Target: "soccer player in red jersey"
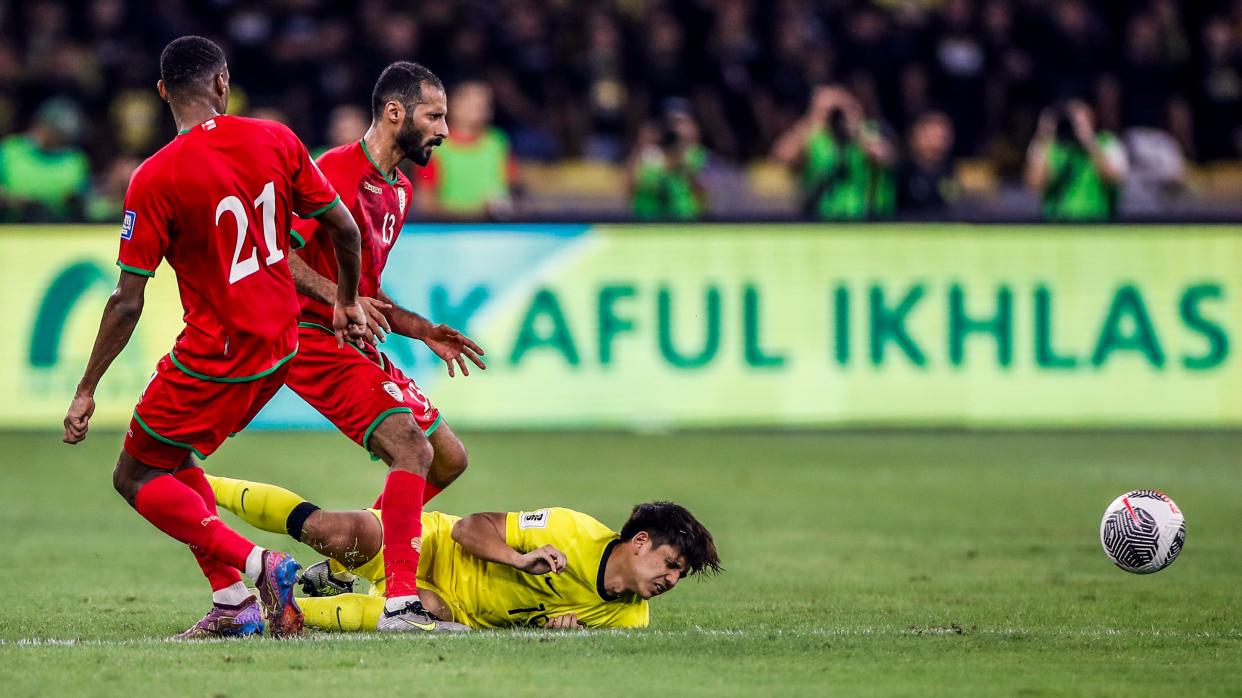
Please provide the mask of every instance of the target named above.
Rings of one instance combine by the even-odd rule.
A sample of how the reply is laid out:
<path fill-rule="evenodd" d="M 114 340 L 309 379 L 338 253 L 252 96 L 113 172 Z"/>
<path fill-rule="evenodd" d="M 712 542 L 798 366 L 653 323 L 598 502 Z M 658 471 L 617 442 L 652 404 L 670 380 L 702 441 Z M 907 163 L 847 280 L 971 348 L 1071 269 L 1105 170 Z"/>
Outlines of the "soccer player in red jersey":
<path fill-rule="evenodd" d="M 460 630 L 465 627 L 441 621 L 425 611 L 418 597 L 416 577 L 421 543 L 421 516 L 424 504 L 452 482 L 466 467 L 466 450 L 422 391 L 370 343 L 338 347 L 327 324 L 338 278 L 332 249 L 312 234 L 317 222 L 301 221 L 294 232 L 308 238 L 307 244 L 289 262 L 301 297 L 300 352 L 291 365 L 286 384 L 348 436 L 390 467 L 381 497 L 387 603 L 378 624 L 379 631 Z M 380 341 L 388 331 L 421 340 L 447 363 L 450 377 L 455 375 L 454 364 L 468 376 L 467 360 L 484 369 L 481 348 L 459 332 L 401 308 L 380 288 L 380 277 L 412 199 L 412 185 L 396 166 L 406 157 L 423 166 L 430 160 L 432 149 L 448 136 L 446 95 L 439 79 L 423 65 L 396 61 L 381 72 L 372 94 L 373 122 L 362 140 L 326 151 L 317 162 L 354 215 L 362 231 L 362 275 L 358 293 Z"/>
<path fill-rule="evenodd" d="M 330 319 L 335 341 L 364 336 L 366 317 L 355 295 L 360 266 L 359 232 L 353 219 L 296 136 L 281 124 L 226 115 L 230 77 L 222 49 L 207 39 L 188 35 L 171 42 L 161 54 L 158 93 L 169 104 L 180 134 L 135 171 L 126 195 L 119 256 L 120 279 L 106 306 L 92 353 L 64 422 L 64 441 L 73 444 L 85 439 L 94 407 L 93 393 L 107 368 L 128 342 L 142 311 L 145 285 L 164 258 L 176 273 L 186 326 L 140 396 L 113 475 L 115 489 L 148 521 L 192 550 L 213 589 L 213 610 L 180 637 L 242 636 L 262 632 L 266 615 L 269 632 L 278 637 L 300 633 L 303 617 L 291 594 L 300 566 L 286 553 L 263 550 L 226 526 L 216 515 L 216 500 L 195 458 L 211 455 L 230 434 L 241 430 L 280 387 L 297 347 L 298 302 L 287 260 L 291 215 L 316 218 L 332 240 L 340 278 Z M 241 582 L 240 569 L 256 582 L 263 611 Z"/>

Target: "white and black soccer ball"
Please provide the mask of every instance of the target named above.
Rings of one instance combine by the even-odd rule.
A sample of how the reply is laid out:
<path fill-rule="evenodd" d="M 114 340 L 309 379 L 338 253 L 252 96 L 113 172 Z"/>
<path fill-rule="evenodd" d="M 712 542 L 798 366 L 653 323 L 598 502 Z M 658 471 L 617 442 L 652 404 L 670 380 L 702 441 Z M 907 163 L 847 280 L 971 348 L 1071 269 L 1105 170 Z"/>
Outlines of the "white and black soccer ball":
<path fill-rule="evenodd" d="M 1101 522 L 1100 537 L 1104 551 L 1117 567 L 1134 574 L 1149 574 L 1164 569 L 1178 557 L 1185 541 L 1185 523 L 1183 514 L 1171 498 L 1158 490 L 1134 490 L 1121 495 L 1108 506 Z"/>

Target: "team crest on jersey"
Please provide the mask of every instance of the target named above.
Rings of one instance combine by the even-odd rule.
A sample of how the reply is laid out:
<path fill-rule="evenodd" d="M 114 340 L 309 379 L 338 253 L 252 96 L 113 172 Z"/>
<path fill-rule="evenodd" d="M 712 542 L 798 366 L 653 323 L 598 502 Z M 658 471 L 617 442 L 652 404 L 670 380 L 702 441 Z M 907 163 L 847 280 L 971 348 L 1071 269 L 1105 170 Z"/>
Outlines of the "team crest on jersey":
<path fill-rule="evenodd" d="M 403 397 L 401 389 L 393 382 L 385 382 L 381 385 L 385 392 L 397 402 L 403 402 Z"/>
<path fill-rule="evenodd" d="M 364 189 L 374 194 L 378 195 L 382 195 L 383 192 L 381 188 L 368 182 L 363 181 L 363 185 Z"/>
<path fill-rule="evenodd" d="M 398 196 L 399 212 L 403 217 L 406 205 L 406 193 L 404 188 L 398 188 L 397 192 Z"/>
<path fill-rule="evenodd" d="M 130 240 L 133 234 L 136 217 L 136 212 L 131 210 L 126 209 L 124 212 L 123 221 L 120 236 L 122 240 Z"/>
<path fill-rule="evenodd" d="M 519 521 L 519 529 L 544 529 L 547 525 L 549 512 L 546 508 L 532 512 L 524 512 L 520 514 Z"/>

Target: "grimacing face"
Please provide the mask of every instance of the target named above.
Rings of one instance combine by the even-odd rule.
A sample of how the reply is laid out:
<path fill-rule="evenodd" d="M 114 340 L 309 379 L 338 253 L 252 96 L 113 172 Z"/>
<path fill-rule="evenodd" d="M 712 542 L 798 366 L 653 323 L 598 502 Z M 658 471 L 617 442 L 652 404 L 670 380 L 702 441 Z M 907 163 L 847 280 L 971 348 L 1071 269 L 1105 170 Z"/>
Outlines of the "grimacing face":
<path fill-rule="evenodd" d="M 423 93 L 424 100 L 408 113 L 409 117 L 396 136 L 397 144 L 416 165 L 425 166 L 430 160 L 433 148 L 441 144 L 449 133 L 446 119 L 447 113 L 447 101 L 443 90 L 425 85 Z"/>
<path fill-rule="evenodd" d="M 653 546 L 650 538 L 645 532 L 641 532 L 634 537 L 635 549 L 635 557 L 632 563 L 631 591 L 646 600 L 666 592 L 674 587 L 684 576 L 686 561 L 679 549 L 671 545 L 665 544 Z"/>

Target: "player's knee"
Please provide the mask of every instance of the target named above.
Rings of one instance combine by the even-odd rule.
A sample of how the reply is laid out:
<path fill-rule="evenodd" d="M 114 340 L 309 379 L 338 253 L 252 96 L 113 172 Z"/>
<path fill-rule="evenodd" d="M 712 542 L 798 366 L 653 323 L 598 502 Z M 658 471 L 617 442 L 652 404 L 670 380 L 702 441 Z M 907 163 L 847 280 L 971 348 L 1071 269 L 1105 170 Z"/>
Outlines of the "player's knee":
<path fill-rule="evenodd" d="M 434 457 L 434 451 L 429 441 L 420 434 L 411 433 L 407 438 L 401 439 L 395 450 L 390 467 L 395 470 L 402 470 L 412 472 L 424 476 L 428 473 Z"/>
<path fill-rule="evenodd" d="M 435 484 L 445 488 L 465 472 L 468 466 L 468 458 L 466 450 L 459 440 L 455 440 L 451 445 L 436 450 L 437 465 L 435 469 L 441 481 Z"/>
<path fill-rule="evenodd" d="M 124 498 L 130 505 L 134 506 L 138 491 L 145 481 L 138 469 L 132 466 L 123 455 L 118 461 L 113 471 L 113 485 L 118 494 Z"/>

